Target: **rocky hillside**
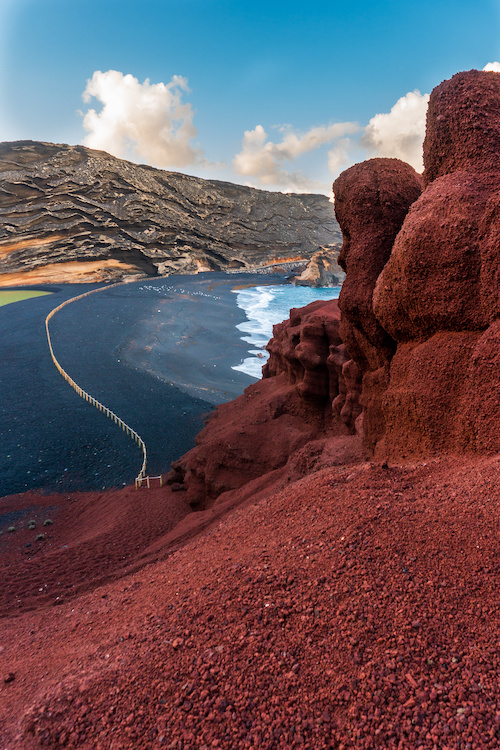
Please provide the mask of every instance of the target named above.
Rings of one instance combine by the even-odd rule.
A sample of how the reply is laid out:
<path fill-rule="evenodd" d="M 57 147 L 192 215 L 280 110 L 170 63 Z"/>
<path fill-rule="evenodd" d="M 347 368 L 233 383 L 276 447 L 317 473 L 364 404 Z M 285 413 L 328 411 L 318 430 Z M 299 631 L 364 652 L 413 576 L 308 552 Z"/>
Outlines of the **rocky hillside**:
<path fill-rule="evenodd" d="M 207 180 L 135 164 L 84 147 L 25 141 L 0 143 L 0 285 L 49 281 L 96 281 L 138 274 L 163 275 L 211 270 L 250 269 L 272 263 L 307 260 L 321 247 L 339 243 L 341 236 L 332 205 L 326 196 L 273 193 L 215 180 Z"/>

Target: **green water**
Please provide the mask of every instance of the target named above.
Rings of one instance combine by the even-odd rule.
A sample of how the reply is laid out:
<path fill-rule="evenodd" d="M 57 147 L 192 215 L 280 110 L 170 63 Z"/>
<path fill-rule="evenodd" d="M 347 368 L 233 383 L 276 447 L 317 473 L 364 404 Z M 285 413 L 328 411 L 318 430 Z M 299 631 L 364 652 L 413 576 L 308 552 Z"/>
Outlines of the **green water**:
<path fill-rule="evenodd" d="M 53 292 L 30 290 L 7 290 L 5 291 L 0 291 L 0 307 L 14 302 L 20 301 L 34 297 L 46 295 Z"/>

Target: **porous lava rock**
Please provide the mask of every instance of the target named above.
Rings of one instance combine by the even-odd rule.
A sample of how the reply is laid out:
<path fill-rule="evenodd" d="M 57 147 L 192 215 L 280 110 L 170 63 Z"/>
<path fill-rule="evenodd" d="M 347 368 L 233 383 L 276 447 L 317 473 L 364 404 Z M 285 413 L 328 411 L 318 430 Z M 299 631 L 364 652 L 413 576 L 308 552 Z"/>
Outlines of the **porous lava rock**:
<path fill-rule="evenodd" d="M 372 296 L 377 278 L 390 257 L 395 238 L 401 227 L 410 206 L 421 194 L 420 176 L 409 165 L 397 159 L 377 158 L 355 165 L 342 173 L 333 185 L 336 215 L 344 238 L 339 260 L 347 275 L 339 299 L 339 306 L 342 313 L 341 330 L 342 338 L 352 357 L 364 369 L 376 370 L 391 358 L 395 348 L 395 343 L 379 323 L 373 311 Z"/>
<path fill-rule="evenodd" d="M 498 409 L 497 342 L 497 321 L 500 309 L 500 290 L 498 282 L 500 170 L 497 165 L 500 142 L 500 77 L 497 73 L 470 71 L 457 74 L 437 87 L 431 94 L 427 119 L 427 132 L 424 145 L 424 192 L 411 206 L 394 243 L 391 255 L 378 278 L 373 296 L 373 309 L 380 324 L 397 343 L 397 350 L 391 364 L 389 384 L 384 396 L 385 434 L 374 453 L 403 457 L 446 451 L 498 451 L 500 447 L 500 425 L 491 415 L 491 409 Z"/>
<path fill-rule="evenodd" d="M 219 406 L 209 418 L 204 429 L 197 438 L 197 446 L 175 463 L 168 479 L 169 484 L 185 489 L 191 506 L 196 508 L 209 507 L 218 499 L 221 503 L 228 492 L 279 470 L 288 482 L 316 464 L 322 466 L 344 460 L 339 454 L 326 459 L 330 449 L 327 438 L 354 435 L 355 422 L 361 410 L 359 405 L 360 371 L 348 356 L 339 334 L 340 313 L 336 301 L 316 301 L 303 308 L 291 310 L 289 319 L 274 327 L 273 336 L 267 347 L 271 357 L 263 369 L 263 379 L 247 388 L 242 396 L 233 401 Z M 343 444 L 340 450 L 358 458 L 357 449 Z"/>
<path fill-rule="evenodd" d="M 292 268 L 307 261 L 319 248 L 340 242 L 340 233 L 332 205 L 327 196 L 270 192 L 216 180 L 208 180 L 131 163 L 102 152 L 79 146 L 26 141 L 0 143 L 0 285 L 96 281 L 142 275 L 163 276 L 175 273 L 194 273 L 213 270 L 249 270 L 272 264 L 280 264 Z"/>
<path fill-rule="evenodd" d="M 421 180 L 413 168 L 398 159 L 376 158 L 353 166 L 341 174 L 334 184 L 335 210 L 344 238 L 339 263 L 347 274 L 339 298 L 339 306 L 342 313 L 340 333 L 346 348 L 364 377 L 362 392 L 364 442 L 370 452 L 385 430 L 381 402 L 388 380 L 388 367 L 397 343 L 380 324 L 373 311 L 372 295 L 377 279 L 390 256 L 394 240 L 400 229 L 410 206 L 421 194 Z"/>
<path fill-rule="evenodd" d="M 500 79 L 497 73 L 474 70 L 455 74 L 452 78 L 441 83 L 433 91 L 429 101 L 424 146 L 424 163 L 425 169 L 423 177 L 425 187 L 442 176 L 463 171 L 486 174 L 497 172 L 494 166 L 500 151 Z"/>

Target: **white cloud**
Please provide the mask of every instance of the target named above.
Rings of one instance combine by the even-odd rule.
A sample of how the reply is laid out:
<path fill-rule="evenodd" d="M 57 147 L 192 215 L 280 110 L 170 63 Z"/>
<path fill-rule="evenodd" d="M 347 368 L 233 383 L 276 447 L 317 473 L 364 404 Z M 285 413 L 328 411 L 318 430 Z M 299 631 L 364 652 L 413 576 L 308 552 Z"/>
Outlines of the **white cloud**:
<path fill-rule="evenodd" d="M 425 135 L 426 113 L 430 96 L 416 90 L 407 94 L 398 100 L 389 113 L 377 114 L 370 120 L 360 141 L 360 145 L 364 147 L 371 155 L 399 158 L 409 163 L 420 173 L 423 169 L 423 159 L 422 146 Z M 500 62 L 490 62 L 482 69 L 486 71 L 500 72 Z"/>
<path fill-rule="evenodd" d="M 342 138 L 337 141 L 334 148 L 331 149 L 328 153 L 328 165 L 331 175 L 336 177 L 346 168 L 352 164 L 352 150 L 357 148 L 357 144 L 353 142 L 351 138 Z"/>
<path fill-rule="evenodd" d="M 392 108 L 390 113 L 378 114 L 371 118 L 360 141 L 361 145 L 372 155 L 387 157 L 396 157 L 410 164 L 420 173 L 423 169 L 423 161 L 422 146 L 425 134 L 426 115 L 429 98 L 429 94 L 421 94 L 417 89 L 400 98 Z"/>
<path fill-rule="evenodd" d="M 272 142 L 262 125 L 245 132 L 242 142 L 242 150 L 233 158 L 233 166 L 236 173 L 253 178 L 261 185 L 284 190 L 293 190 L 329 192 L 328 186 L 308 179 L 302 173 L 289 171 L 286 167 L 302 155 L 316 150 L 328 144 L 330 148 L 325 156 L 330 174 L 335 178 L 343 170 L 356 162 L 372 156 L 396 157 L 410 164 L 418 171 L 423 171 L 422 145 L 425 134 L 426 116 L 429 94 L 421 94 L 418 90 L 407 94 L 398 100 L 389 113 L 375 114 L 364 129 L 352 122 L 316 127 L 304 133 L 296 133 L 288 126 L 279 129 L 283 136 L 279 142 Z"/>
<path fill-rule="evenodd" d="M 233 158 L 233 167 L 237 174 L 258 179 L 260 185 L 278 187 L 284 190 L 314 191 L 326 188 L 322 184 L 307 178 L 301 172 L 285 169 L 284 164 L 293 164 L 300 156 L 317 150 L 330 143 L 340 140 L 348 134 L 354 133 L 360 129 L 356 123 L 348 122 L 315 127 L 304 133 L 297 133 L 288 126 L 278 128 L 282 136 L 279 142 L 270 141 L 267 133 L 261 125 L 257 125 L 253 130 L 245 131 L 242 141 L 242 150 Z"/>
<path fill-rule="evenodd" d="M 198 133 L 193 123 L 193 112 L 190 104 L 183 102 L 183 94 L 190 92 L 187 79 L 181 76 L 173 76 L 170 82 L 153 84 L 147 78 L 142 84 L 132 75 L 110 70 L 106 72 L 96 71 L 88 82 L 82 98 L 88 104 L 94 97 L 103 105 L 101 110 L 89 109 L 84 116 L 83 125 L 88 134 L 84 138 L 84 144 L 92 148 L 104 150 L 121 158 L 136 158 L 158 167 L 181 167 L 201 160 L 201 152 L 191 144 Z"/>
<path fill-rule="evenodd" d="M 249 185 L 285 191 L 330 193 L 330 185 L 308 176 L 322 157 L 333 179 L 354 162 L 373 156 L 397 157 L 409 163 L 418 171 L 423 170 L 422 148 L 429 95 L 415 90 L 400 98 L 388 113 L 379 113 L 373 116 L 366 127 L 350 122 L 313 127 L 305 132 L 296 131 L 289 125 L 277 127 L 278 134 L 273 141 L 261 124 L 244 133 L 241 149 L 232 160 L 233 174 L 245 177 Z M 96 71 L 87 83 L 83 98 L 89 104 L 94 97 L 103 105 L 98 113 L 93 107 L 84 114 L 83 124 L 87 134 L 84 140 L 85 145 L 107 151 L 119 157 L 143 161 L 154 166 L 169 168 L 192 166 L 209 170 L 207 177 L 229 165 L 209 163 L 193 141 L 197 135 L 191 104 L 183 100 L 190 91 L 187 79 L 181 76 L 174 76 L 169 83 L 151 84 L 148 78 L 142 84 L 134 76 L 111 70 L 106 72 Z M 482 70 L 500 72 L 500 62 L 490 62 Z M 228 171 L 228 179 L 234 178 Z"/>

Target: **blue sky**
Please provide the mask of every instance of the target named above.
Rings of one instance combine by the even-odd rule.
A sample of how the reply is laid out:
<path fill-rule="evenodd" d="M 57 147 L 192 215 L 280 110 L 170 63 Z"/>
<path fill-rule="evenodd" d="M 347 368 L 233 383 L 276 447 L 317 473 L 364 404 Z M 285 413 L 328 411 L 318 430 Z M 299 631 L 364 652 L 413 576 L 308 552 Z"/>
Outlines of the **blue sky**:
<path fill-rule="evenodd" d="M 32 139 L 100 147 L 122 157 L 168 169 L 272 189 L 328 192 L 333 178 L 348 165 L 372 155 L 401 156 L 418 166 L 427 95 L 437 84 L 460 70 L 479 69 L 500 59 L 500 0 L 443 0 L 367 2 L 301 2 L 274 0 L 246 2 L 209 0 L 0 0 L 0 140 Z"/>

